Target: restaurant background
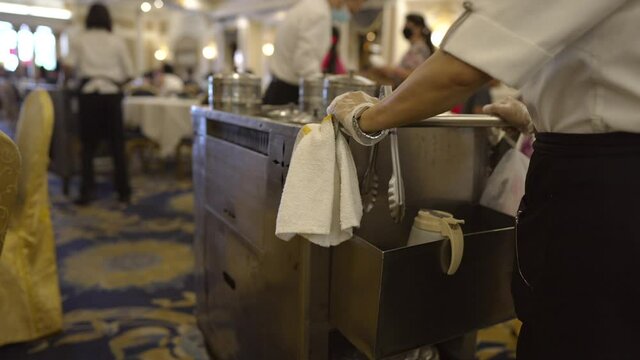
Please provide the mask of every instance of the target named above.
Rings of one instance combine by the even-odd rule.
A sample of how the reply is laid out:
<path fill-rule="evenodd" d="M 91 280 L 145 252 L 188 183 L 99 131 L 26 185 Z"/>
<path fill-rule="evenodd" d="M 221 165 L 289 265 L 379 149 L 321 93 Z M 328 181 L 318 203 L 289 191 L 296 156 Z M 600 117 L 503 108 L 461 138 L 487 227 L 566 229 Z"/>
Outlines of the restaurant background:
<path fill-rule="evenodd" d="M 187 68 L 194 68 L 201 82 L 207 73 L 234 70 L 249 70 L 264 78 L 268 78 L 268 58 L 272 53 L 276 26 L 283 18 L 293 1 L 207 1 L 192 0 L 176 1 L 149 1 L 110 0 L 106 2 L 111 9 L 115 33 L 124 37 L 139 74 L 154 68 L 164 61 L 172 62 L 179 74 L 186 75 Z M 409 47 L 402 37 L 405 14 L 416 12 L 424 15 L 433 31 L 432 41 L 437 46 L 461 9 L 457 1 L 447 0 L 387 1 L 369 0 L 364 3 L 364 10 L 349 22 L 340 26 L 341 34 L 340 50 L 348 69 L 359 69 L 373 58 L 373 62 L 397 63 Z M 41 66 L 27 54 L 32 45 L 37 49 L 46 48 L 47 71 L 55 69 L 57 63 L 53 59 L 60 60 L 69 54 L 69 44 L 80 29 L 90 1 L 70 1 L 43 0 L 27 2 L 4 2 L 2 15 L 0 60 L 7 71 L 14 71 L 19 67 Z M 46 14 L 46 8 L 41 15 L 58 17 L 57 19 L 11 14 L 6 12 L 30 13 L 22 7 L 33 6 L 67 10 L 64 12 Z M 34 34 L 39 25 L 44 33 L 51 31 L 57 41 L 53 52 L 51 39 L 35 36 L 35 42 L 30 39 L 31 35 L 24 35 L 24 40 L 18 41 L 17 33 L 21 28 Z M 18 45 L 24 46 L 23 56 L 18 50 Z"/>

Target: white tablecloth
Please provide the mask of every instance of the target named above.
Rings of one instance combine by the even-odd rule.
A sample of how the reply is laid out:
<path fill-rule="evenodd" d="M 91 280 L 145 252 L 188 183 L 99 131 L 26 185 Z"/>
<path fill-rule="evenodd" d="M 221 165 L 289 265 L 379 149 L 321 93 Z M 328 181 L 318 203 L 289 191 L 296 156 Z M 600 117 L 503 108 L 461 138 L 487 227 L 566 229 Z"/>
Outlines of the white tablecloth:
<path fill-rule="evenodd" d="M 198 100 L 173 98 L 157 97 L 134 96 L 132 97 L 125 97 L 123 104 L 123 111 L 125 126 L 130 127 L 139 127 L 143 135 L 156 142 L 160 148 L 160 155 L 164 157 L 168 157 L 174 154 L 177 146 L 183 138 L 191 138 L 193 135 L 193 129 L 190 111 L 192 106 L 198 104 Z"/>

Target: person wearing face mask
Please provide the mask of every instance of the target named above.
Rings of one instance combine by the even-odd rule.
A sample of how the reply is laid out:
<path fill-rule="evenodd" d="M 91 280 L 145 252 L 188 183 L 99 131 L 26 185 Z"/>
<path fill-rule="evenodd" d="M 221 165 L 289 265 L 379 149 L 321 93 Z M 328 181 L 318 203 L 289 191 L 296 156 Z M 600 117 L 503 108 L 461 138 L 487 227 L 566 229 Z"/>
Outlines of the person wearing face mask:
<path fill-rule="evenodd" d="M 410 14 L 406 16 L 406 22 L 403 31 L 403 35 L 410 43 L 410 48 L 404 55 L 397 66 L 393 66 L 378 68 L 373 70 L 376 75 L 384 77 L 386 82 L 389 82 L 396 86 L 403 82 L 411 73 L 415 69 L 434 53 L 435 48 L 431 40 L 431 31 L 422 15 L 416 14 Z"/>
<path fill-rule="evenodd" d="M 293 6 L 277 30 L 274 53 L 271 59 L 270 66 L 272 80 L 263 97 L 263 104 L 282 105 L 292 103 L 298 103 L 299 91 L 299 82 L 301 78 L 307 78 L 321 73 L 321 65 L 324 57 L 331 45 L 331 23 L 349 22 L 351 13 L 356 11 L 361 7 L 362 0 L 302 0 Z"/>

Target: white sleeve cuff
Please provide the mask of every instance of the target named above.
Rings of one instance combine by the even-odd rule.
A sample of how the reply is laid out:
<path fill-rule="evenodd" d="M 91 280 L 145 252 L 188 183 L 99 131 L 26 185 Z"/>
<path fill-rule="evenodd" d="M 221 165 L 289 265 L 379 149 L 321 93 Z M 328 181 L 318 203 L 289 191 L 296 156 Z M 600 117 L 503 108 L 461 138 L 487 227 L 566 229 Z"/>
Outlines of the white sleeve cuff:
<path fill-rule="evenodd" d="M 467 18 L 455 25 L 450 31 L 443 44 L 443 50 L 470 65 L 475 67 L 513 87 L 519 88 L 553 56 L 542 48 L 513 32 L 505 28 L 491 19 L 477 13 L 471 13 Z"/>

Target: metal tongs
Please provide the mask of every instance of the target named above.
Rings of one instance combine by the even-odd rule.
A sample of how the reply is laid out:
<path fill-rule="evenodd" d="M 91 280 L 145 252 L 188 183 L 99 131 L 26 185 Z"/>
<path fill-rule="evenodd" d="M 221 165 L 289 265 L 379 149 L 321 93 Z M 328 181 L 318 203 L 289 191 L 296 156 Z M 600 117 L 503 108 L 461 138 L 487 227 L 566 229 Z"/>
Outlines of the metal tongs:
<path fill-rule="evenodd" d="M 389 181 L 388 200 L 389 208 L 392 219 L 397 223 L 401 222 L 405 213 L 405 195 L 404 184 L 402 176 L 399 151 L 397 128 L 392 128 L 389 132 L 390 147 L 391 151 L 392 171 L 392 175 Z M 392 90 L 391 86 L 382 86 L 380 98 L 383 98 L 391 94 Z"/>
<path fill-rule="evenodd" d="M 366 214 L 374 208 L 378 193 L 379 181 L 376 171 L 376 167 L 378 152 L 378 143 L 372 146 L 369 156 L 369 163 L 362 180 L 360 186 L 361 195 L 363 200 L 363 209 Z"/>
<path fill-rule="evenodd" d="M 363 209 L 365 213 L 370 212 L 373 208 L 377 199 L 379 183 L 379 179 L 376 171 L 379 143 L 375 143 L 370 149 L 368 165 L 360 185 L 360 190 L 363 201 Z M 381 100 L 385 97 L 390 94 L 392 90 L 390 86 L 382 86 L 380 90 L 379 99 Z"/>

